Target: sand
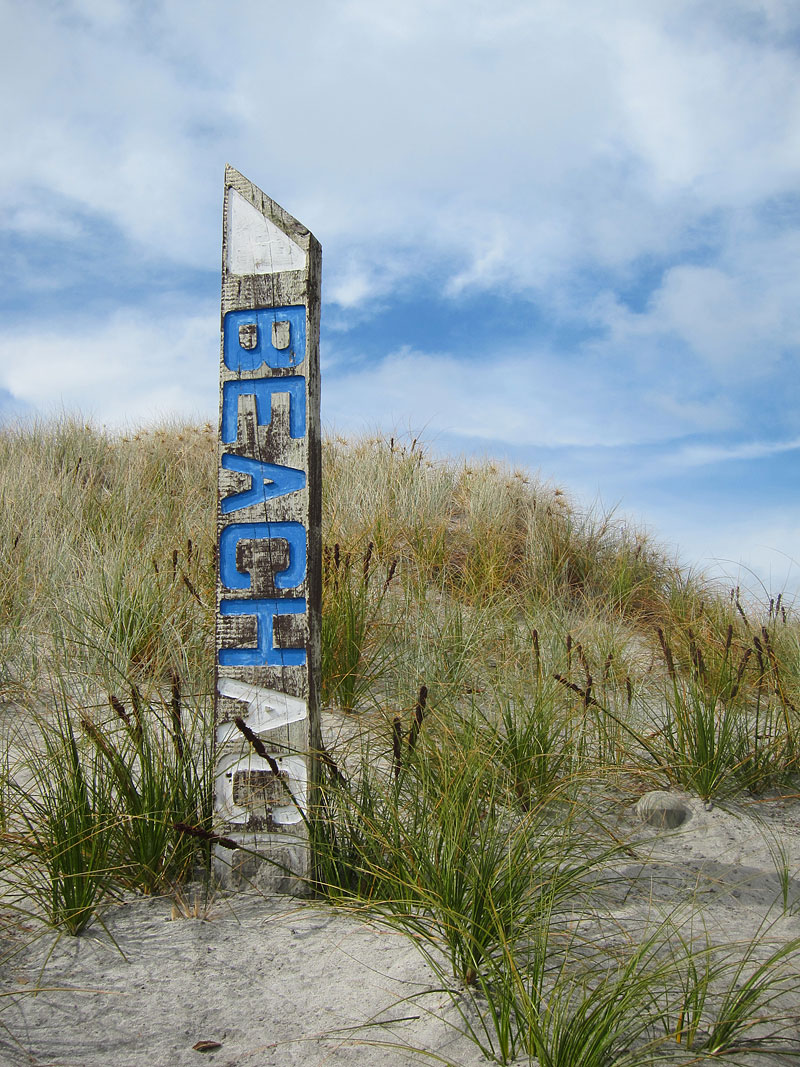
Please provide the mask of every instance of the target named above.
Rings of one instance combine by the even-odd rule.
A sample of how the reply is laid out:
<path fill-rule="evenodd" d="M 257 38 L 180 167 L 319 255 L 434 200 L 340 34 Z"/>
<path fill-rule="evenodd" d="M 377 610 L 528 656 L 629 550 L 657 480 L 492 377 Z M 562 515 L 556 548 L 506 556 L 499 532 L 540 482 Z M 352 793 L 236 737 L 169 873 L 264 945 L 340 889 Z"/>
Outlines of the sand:
<path fill-rule="evenodd" d="M 14 993 L 1 1001 L 0 1065 L 48 1067 L 176 1067 L 207 1062 L 217 1067 L 250 1067 L 378 1064 L 396 1067 L 426 1060 L 397 1046 L 413 1046 L 464 1067 L 486 1063 L 476 1046 L 458 1031 L 458 1014 L 411 941 L 400 933 L 324 905 L 246 892 L 214 898 L 202 917 L 183 917 L 168 899 L 131 899 L 104 912 L 109 935 L 96 924 L 78 938 L 48 934 L 31 943 L 34 931 L 14 933 L 22 950 L 5 965 L 1 990 Z M 691 817 L 676 830 L 643 824 L 629 803 L 620 808 L 612 831 L 636 841 L 617 869 L 636 882 L 603 891 L 603 919 L 611 939 L 681 900 L 695 900 L 693 927 L 702 921 L 713 939 L 746 941 L 769 921 L 771 938 L 783 941 L 800 936 L 800 801 L 774 798 L 707 810 L 700 800 L 683 798 Z M 787 912 L 769 840 L 783 843 L 789 872 Z M 754 1062 L 780 1065 L 794 1061 L 777 1054 Z M 800 1019 L 800 979 L 789 1000 Z M 220 1045 L 207 1053 L 192 1048 L 201 1040 Z M 25 995 L 38 984 L 48 988 L 36 995 Z"/>
<path fill-rule="evenodd" d="M 233 902 L 219 899 L 207 919 L 174 918 L 170 901 L 137 900 L 106 912 L 105 920 L 118 948 L 100 931 L 59 939 L 40 979 L 39 970 L 53 939 L 45 939 L 10 968 L 5 986 L 36 984 L 73 987 L 16 1000 L 1 1016 L 8 1032 L 0 1045 L 0 1062 L 7 1064 L 178 1067 L 206 1062 L 222 1067 L 237 1065 L 405 1064 L 420 1061 L 403 1053 L 365 1044 L 374 1041 L 421 1045 L 475 1058 L 472 1046 L 431 1012 L 449 1011 L 446 996 L 427 996 L 425 1008 L 404 999 L 431 988 L 432 978 L 409 939 L 325 907 L 244 893 Z M 221 1048 L 203 1054 L 192 1049 L 200 1041 L 217 1041 Z M 390 1022 L 411 1015 L 410 1021 Z"/>

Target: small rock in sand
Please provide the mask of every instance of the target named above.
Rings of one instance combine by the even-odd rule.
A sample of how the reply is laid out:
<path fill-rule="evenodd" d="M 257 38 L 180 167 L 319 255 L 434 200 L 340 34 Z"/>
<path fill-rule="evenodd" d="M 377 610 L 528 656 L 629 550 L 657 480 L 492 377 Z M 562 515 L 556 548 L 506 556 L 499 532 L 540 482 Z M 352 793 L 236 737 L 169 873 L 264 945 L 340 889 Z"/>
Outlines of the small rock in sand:
<path fill-rule="evenodd" d="M 691 818 L 691 810 L 685 799 L 670 792 L 656 790 L 643 795 L 638 801 L 635 807 L 636 813 L 641 820 L 651 825 L 667 829 L 675 829 Z"/>

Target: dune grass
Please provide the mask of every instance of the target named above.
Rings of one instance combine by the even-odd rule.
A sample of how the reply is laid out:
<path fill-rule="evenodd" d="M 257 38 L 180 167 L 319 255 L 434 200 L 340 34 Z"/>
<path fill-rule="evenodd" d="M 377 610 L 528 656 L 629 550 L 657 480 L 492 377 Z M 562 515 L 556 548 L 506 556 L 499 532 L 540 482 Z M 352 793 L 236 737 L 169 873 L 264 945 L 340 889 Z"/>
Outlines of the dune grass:
<path fill-rule="evenodd" d="M 800 630 L 792 606 L 778 598 L 761 605 L 677 566 L 647 535 L 618 517 L 579 509 L 562 491 L 500 464 L 437 459 L 416 440 L 335 438 L 324 445 L 322 694 L 330 709 L 350 724 L 347 743 L 332 748 L 310 826 L 316 852 L 315 891 L 337 905 L 361 909 L 407 932 L 431 964 L 480 1050 L 499 1063 L 532 1056 L 544 1067 L 728 1060 L 791 1048 L 783 1034 L 784 994 L 798 946 L 761 939 L 739 947 L 688 937 L 676 913 L 633 929 L 604 919 L 603 886 L 620 881 L 629 844 L 615 836 L 610 812 L 651 788 L 681 787 L 709 801 L 797 785 Z M 77 935 L 121 892 L 183 894 L 186 881 L 208 871 L 215 554 L 216 433 L 209 427 L 173 426 L 112 437 L 73 419 L 0 431 L 0 698 L 27 729 L 8 735 L 0 768 L 3 900 Z"/>

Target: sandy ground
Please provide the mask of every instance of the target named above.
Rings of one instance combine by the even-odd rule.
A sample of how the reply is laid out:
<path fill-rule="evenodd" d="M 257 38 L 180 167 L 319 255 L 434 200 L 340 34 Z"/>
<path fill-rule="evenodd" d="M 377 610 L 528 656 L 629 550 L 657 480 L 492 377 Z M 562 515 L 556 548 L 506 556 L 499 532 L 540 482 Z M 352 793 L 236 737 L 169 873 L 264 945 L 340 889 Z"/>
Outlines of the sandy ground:
<path fill-rule="evenodd" d="M 6 963 L 1 988 L 14 994 L 1 1000 L 0 1065 L 50 1067 L 178 1067 L 207 1061 L 217 1067 L 271 1067 L 373 1064 L 397 1066 L 425 1061 L 386 1042 L 438 1053 L 440 1060 L 468 1067 L 486 1062 L 475 1046 L 454 1028 L 459 1020 L 446 993 L 431 991 L 437 983 L 412 943 L 400 934 L 322 905 L 261 896 L 249 891 L 230 898 L 216 897 L 204 918 L 175 917 L 171 901 L 138 899 L 108 908 L 104 916 L 113 941 L 96 925 L 79 938 L 43 936 Z M 689 818 L 679 829 L 668 831 L 642 823 L 628 806 L 621 811 L 613 832 L 639 838 L 619 871 L 637 882 L 606 891 L 605 906 L 610 937 L 677 900 L 695 898 L 695 923 L 703 922 L 715 940 L 748 940 L 769 917 L 770 936 L 781 941 L 800 936 L 800 800 L 771 800 L 726 810 L 687 799 Z M 789 910 L 784 912 L 781 886 L 769 842 L 773 838 L 783 843 L 789 872 Z M 219 1048 L 203 1053 L 192 1048 L 198 1041 L 217 1041 Z M 794 1061 L 777 1054 L 756 1062 L 780 1065 Z M 800 1018 L 800 976 L 792 1000 Z M 24 995 L 38 984 L 48 991 Z"/>
<path fill-rule="evenodd" d="M 368 1042 L 391 1042 L 444 1050 L 449 1058 L 476 1060 L 473 1047 L 432 1012 L 449 1011 L 446 996 L 426 996 L 424 1006 L 404 999 L 431 988 L 432 980 L 413 945 L 403 936 L 368 925 L 323 906 L 303 904 L 246 893 L 232 905 L 219 899 L 208 919 L 172 919 L 172 904 L 163 900 L 138 900 L 107 912 L 106 921 L 118 948 L 100 932 L 59 940 L 40 978 L 38 973 L 53 941 L 42 942 L 9 970 L 6 989 L 15 982 L 72 987 L 15 1000 L 1 1015 L 8 1032 L 0 1045 L 2 1064 L 69 1065 L 73 1067 L 174 1067 L 207 1061 L 218 1067 L 257 1067 L 261 1065 L 388 1064 L 419 1063 L 419 1059 Z M 219 1042 L 220 1048 L 202 1055 L 192 1047 L 201 1040 Z"/>

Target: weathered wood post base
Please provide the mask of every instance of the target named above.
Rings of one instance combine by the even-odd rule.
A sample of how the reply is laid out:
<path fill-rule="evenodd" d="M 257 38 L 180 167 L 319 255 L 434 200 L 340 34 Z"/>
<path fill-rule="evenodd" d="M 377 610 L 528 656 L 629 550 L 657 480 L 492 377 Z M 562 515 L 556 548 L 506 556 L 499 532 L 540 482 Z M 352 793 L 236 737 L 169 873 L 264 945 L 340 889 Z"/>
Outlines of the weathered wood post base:
<path fill-rule="evenodd" d="M 319 337 L 321 249 L 311 233 L 233 168 L 225 168 L 221 318 L 220 407 L 215 725 L 215 806 L 218 834 L 241 843 L 242 849 L 215 848 L 215 868 L 222 881 L 234 887 L 253 883 L 270 892 L 303 892 L 311 873 L 308 825 L 315 790 L 320 731 L 318 690 L 321 581 L 321 505 Z"/>

